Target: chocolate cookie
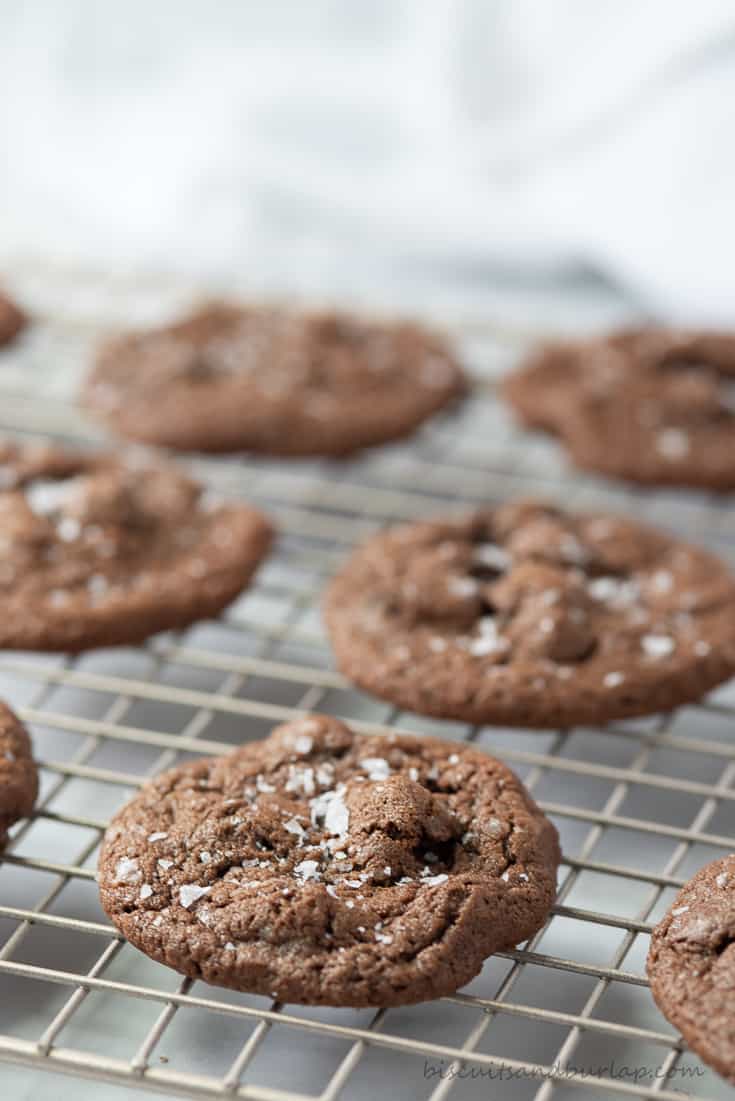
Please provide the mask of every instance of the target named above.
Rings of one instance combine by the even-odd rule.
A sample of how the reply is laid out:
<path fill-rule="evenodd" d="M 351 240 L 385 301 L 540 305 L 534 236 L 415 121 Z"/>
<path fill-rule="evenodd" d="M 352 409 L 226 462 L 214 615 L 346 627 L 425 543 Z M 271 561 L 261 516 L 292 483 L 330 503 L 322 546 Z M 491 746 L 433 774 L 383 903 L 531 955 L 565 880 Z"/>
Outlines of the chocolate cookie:
<path fill-rule="evenodd" d="M 324 613 L 338 663 L 345 675 L 368 691 L 415 712 L 471 722 L 536 727 L 556 727 L 658 712 L 697 698 L 735 673 L 735 577 L 713 556 L 624 518 L 601 514 L 571 514 L 538 502 L 522 501 L 459 518 L 400 526 L 372 538 L 356 551 L 328 589 Z"/>
<path fill-rule="evenodd" d="M 0 347 L 9 342 L 24 328 L 27 319 L 23 311 L 4 293 L 0 290 Z"/>
<path fill-rule="evenodd" d="M 0 443 L 0 648 L 80 651 L 91 647 L 135 643 L 160 630 L 183 627 L 199 619 L 215 615 L 242 591 L 269 546 L 271 531 L 265 518 L 245 505 L 221 505 L 202 492 L 202 488 L 174 468 L 121 461 L 112 456 Z"/>
<path fill-rule="evenodd" d="M 726 490 L 735 488 L 735 334 L 685 332 L 644 329 L 619 332 L 603 339 L 586 342 L 552 344 L 538 351 L 522 369 L 505 379 L 504 394 L 528 426 L 542 428 L 560 437 L 578 466 L 640 483 L 681 485 Z"/>
<path fill-rule="evenodd" d="M 7 832 L 10 826 L 19 819 L 30 814 L 34 806 L 38 790 L 38 780 L 36 768 L 32 758 L 30 738 L 25 728 L 7 706 L 0 702 L 0 849 L 4 848 L 7 841 Z"/>
<path fill-rule="evenodd" d="M 647 969 L 653 995 L 660 1010 L 681 1033 L 689 1045 L 702 1059 L 735 1084 L 735 896 L 735 855 L 730 855 L 704 866 L 682 889 L 670 910 L 653 932 L 647 963 Z"/>
<path fill-rule="evenodd" d="M 526 939 L 543 924 L 554 898 L 559 852 L 557 832 L 506 766 L 474 749 L 419 736 L 358 736 L 336 719 L 317 716 L 280 726 L 264 741 L 252 742 L 226 756 L 185 764 L 154 779 L 114 818 L 102 845 L 98 874 L 103 908 L 126 938 L 148 955 L 193 978 L 290 1002 L 351 1006 L 396 1005 L 417 1002 L 453 992 L 478 973 L 486 956 Z"/>
<path fill-rule="evenodd" d="M 461 393 L 464 377 L 441 338 L 412 324 L 380 324 L 332 314 L 296 314 L 273 309 L 215 304 L 170 327 L 122 337 L 103 348 L 82 396 L 83 403 L 125 436 L 173 448 L 214 452 L 249 450 L 284 456 L 341 455 L 406 435 Z"/>

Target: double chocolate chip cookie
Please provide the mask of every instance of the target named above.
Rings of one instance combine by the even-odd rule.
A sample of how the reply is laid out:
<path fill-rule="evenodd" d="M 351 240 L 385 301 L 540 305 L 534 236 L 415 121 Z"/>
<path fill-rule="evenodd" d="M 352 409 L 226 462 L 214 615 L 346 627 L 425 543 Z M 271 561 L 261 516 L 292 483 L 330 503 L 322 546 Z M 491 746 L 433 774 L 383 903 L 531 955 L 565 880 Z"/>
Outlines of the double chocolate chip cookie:
<path fill-rule="evenodd" d="M 219 452 L 247 450 L 282 456 L 342 455 L 406 435 L 456 397 L 463 390 L 463 375 L 443 339 L 411 323 L 373 323 L 346 315 L 293 313 L 271 308 L 217 304 L 166 328 L 124 336 L 103 348 L 82 396 L 83 403 L 124 436 L 177 449 Z"/>
<path fill-rule="evenodd" d="M 215 615 L 241 592 L 269 547 L 272 529 L 259 513 L 243 505 L 224 505 L 210 498 L 200 486 L 172 467 L 122 461 L 113 456 L 0 443 L 0 644 L 2 648 L 77 651 L 93 647 L 137 642 L 160 630 L 181 628 L 199 619 Z"/>
<path fill-rule="evenodd" d="M 735 334 L 640 329 L 620 332 L 598 340 L 553 344 L 543 348 L 505 382 L 504 394 L 526 424 L 560 436 L 577 466 L 635 482 L 699 487 L 725 491 L 735 488 Z"/>
<path fill-rule="evenodd" d="M 735 673 L 735 577 L 712 555 L 621 517 L 604 514 L 572 514 L 539 502 L 520 501 L 460 518 L 400 526 L 371 538 L 354 553 L 327 591 L 324 615 L 340 669 L 356 684 L 400 706 L 419 713 L 479 723 L 537 727 L 556 727 L 658 712 L 697 698 Z"/>
<path fill-rule="evenodd" d="M 0 703 L 0 851 L 6 845 L 8 828 L 19 819 L 30 814 L 34 806 L 38 790 L 38 779 L 28 732 L 6 704 Z"/>
<path fill-rule="evenodd" d="M 24 313 L 15 302 L 0 290 L 0 347 L 12 341 L 24 327 L 27 319 Z"/>
<path fill-rule="evenodd" d="M 474 749 L 429 738 L 405 736 L 359 737 L 336 719 L 316 716 L 281 726 L 264 741 L 250 743 L 224 757 L 204 759 L 171 770 L 151 782 L 112 820 L 102 847 L 98 874 L 103 908 L 124 936 L 149 956 L 193 978 L 290 1002 L 350 1006 L 401 1005 L 451 993 L 477 975 L 486 956 L 524 941 L 542 925 L 553 902 L 559 854 L 557 833 L 513 774 L 499 762 Z"/>
<path fill-rule="evenodd" d="M 653 932 L 647 964 L 652 993 L 661 1011 L 682 1034 L 689 1045 L 702 1059 L 735 1084 L 735 908 L 735 855 L 730 855 L 706 865 L 682 888 L 670 910 Z"/>

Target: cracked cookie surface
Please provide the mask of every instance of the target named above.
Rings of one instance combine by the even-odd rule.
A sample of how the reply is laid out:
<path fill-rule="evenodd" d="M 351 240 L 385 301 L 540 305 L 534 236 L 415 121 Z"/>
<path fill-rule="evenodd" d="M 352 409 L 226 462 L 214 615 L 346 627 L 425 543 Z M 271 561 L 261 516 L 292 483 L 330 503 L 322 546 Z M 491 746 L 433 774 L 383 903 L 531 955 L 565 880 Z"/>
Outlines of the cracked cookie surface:
<path fill-rule="evenodd" d="M 682 1034 L 689 1045 L 702 1059 L 735 1084 L 735 1032 L 732 1025 L 735 1014 L 735 855 L 730 854 L 705 866 L 681 889 L 669 911 L 653 932 L 647 963 L 647 970 L 653 996 L 660 1010 Z"/>
<path fill-rule="evenodd" d="M 356 551 L 329 586 L 323 611 L 339 668 L 357 685 L 408 710 L 471 722 L 536 727 L 553 727 L 654 713 L 697 698 L 735 673 L 735 577 L 715 556 L 622 517 L 605 514 L 572 514 L 536 501 L 518 501 L 458 518 L 399 526 L 371 538 Z"/>
<path fill-rule="evenodd" d="M 596 340 L 552 344 L 541 348 L 527 363 L 504 381 L 504 394 L 526 424 L 559 435 L 577 466 L 635 482 L 677 485 L 726 490 L 735 488 L 735 334 L 640 329 L 619 332 Z"/>
<path fill-rule="evenodd" d="M 27 321 L 26 316 L 19 306 L 5 293 L 0 290 L 0 347 L 12 341 L 26 325 Z"/>
<path fill-rule="evenodd" d="M 103 348 L 81 396 L 84 405 L 122 434 L 135 439 L 179 449 L 218 452 L 247 450 L 285 456 L 342 455 L 406 435 L 458 396 L 464 388 L 463 374 L 442 338 L 414 324 L 369 322 L 348 315 L 295 313 L 271 308 L 210 305 L 184 320 L 164 328 L 120 337 Z"/>
<path fill-rule="evenodd" d="M 268 548 L 272 531 L 261 514 L 243 505 L 220 504 L 176 468 L 131 459 L 128 463 L 110 455 L 0 443 L 0 644 L 1 648 L 76 651 L 92 647 L 133 643 L 161 630 L 179 628 L 217 613 L 241 592 Z"/>
<path fill-rule="evenodd" d="M 0 851 L 6 845 L 8 828 L 19 819 L 30 814 L 34 806 L 38 790 L 38 779 L 36 766 L 33 760 L 30 738 L 25 728 L 11 710 L 0 701 Z"/>
<path fill-rule="evenodd" d="M 510 770 L 492 758 L 467 746 L 407 735 L 359 736 L 333 718 L 314 716 L 278 727 L 265 741 L 248 743 L 228 756 L 201 760 L 172 770 L 151 782 L 114 818 L 106 834 L 98 865 L 102 907 L 127 939 L 151 957 L 194 978 L 291 1002 L 352 1006 L 407 1004 L 451 993 L 477 975 L 486 956 L 524 940 L 543 924 L 554 898 L 559 853 L 557 833 Z"/>

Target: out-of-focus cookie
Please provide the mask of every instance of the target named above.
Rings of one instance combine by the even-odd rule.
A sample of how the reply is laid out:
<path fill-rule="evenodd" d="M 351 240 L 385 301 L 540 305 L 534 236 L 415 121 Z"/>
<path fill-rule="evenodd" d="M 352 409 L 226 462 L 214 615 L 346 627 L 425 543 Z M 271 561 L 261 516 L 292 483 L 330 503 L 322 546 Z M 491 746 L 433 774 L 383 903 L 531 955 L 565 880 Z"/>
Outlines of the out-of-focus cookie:
<path fill-rule="evenodd" d="M 375 536 L 358 548 L 328 588 L 324 614 L 339 668 L 359 686 L 402 707 L 424 714 L 473 722 L 535 727 L 556 727 L 660 712 L 698 698 L 735 673 L 735 576 L 714 556 L 628 519 L 606 514 L 573 514 L 535 501 L 519 501 L 459 518 L 400 526 Z"/>
<path fill-rule="evenodd" d="M 218 613 L 243 590 L 270 545 L 271 529 L 263 515 L 244 505 L 218 503 L 202 491 L 202 487 L 171 466 L 120 460 L 110 455 L 67 451 L 56 447 L 34 447 L 0 443 L 0 648 L 74 651 L 140 641 L 157 631 L 179 628 Z"/>
<path fill-rule="evenodd" d="M 653 995 L 660 1010 L 681 1033 L 689 1045 L 702 1059 L 735 1084 L 735 905 L 735 855 L 729 855 L 705 866 L 682 888 L 669 911 L 653 932 L 647 963 L 647 970 Z"/>
<path fill-rule="evenodd" d="M 83 404 L 122 435 L 169 448 L 210 452 L 252 451 L 284 456 L 343 455 L 407 435 L 460 394 L 464 385 L 462 373 L 443 339 L 414 324 L 368 322 L 348 315 L 295 313 L 265 307 L 242 307 L 221 304 L 210 306 L 166 328 L 124 336 L 103 347 L 82 395 Z"/>
<path fill-rule="evenodd" d="M 26 325 L 27 319 L 23 311 L 6 293 L 0 290 L 0 347 L 12 341 Z"/>
<path fill-rule="evenodd" d="M 359 736 L 335 719 L 317 716 L 280 726 L 266 740 L 249 743 L 227 756 L 200 760 L 169 771 L 151 782 L 112 820 L 101 851 L 98 875 L 103 908 L 125 937 L 149 956 L 193 978 L 290 1002 L 350 1006 L 401 1005 L 449 994 L 476 976 L 487 955 L 525 940 L 543 924 L 554 899 L 559 852 L 557 833 L 510 770 L 476 749 L 419 736 Z"/>
<path fill-rule="evenodd" d="M 520 369 L 505 380 L 503 393 L 525 423 L 559 436 L 577 466 L 634 482 L 690 486 L 724 491 L 735 488 L 735 334 L 642 329 L 625 331 L 597 340 L 552 344 L 542 348 Z"/>
<path fill-rule="evenodd" d="M 11 710 L 4 704 L 0 702 L 0 851 L 7 843 L 7 831 L 17 820 L 30 814 L 33 809 L 38 791 L 38 778 L 29 736 L 25 728 Z"/>

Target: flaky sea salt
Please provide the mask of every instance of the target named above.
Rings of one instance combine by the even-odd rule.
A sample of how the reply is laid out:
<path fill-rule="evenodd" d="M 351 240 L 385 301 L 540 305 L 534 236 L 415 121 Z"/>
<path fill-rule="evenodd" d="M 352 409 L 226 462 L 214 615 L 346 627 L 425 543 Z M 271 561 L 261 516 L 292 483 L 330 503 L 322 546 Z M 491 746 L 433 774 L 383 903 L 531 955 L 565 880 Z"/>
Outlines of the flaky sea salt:
<path fill-rule="evenodd" d="M 316 769 L 316 779 L 319 784 L 324 787 L 329 787 L 333 783 L 334 773 L 334 765 L 330 762 L 325 762 L 318 765 Z"/>
<path fill-rule="evenodd" d="M 305 835 L 305 832 L 303 828 L 296 818 L 292 818 L 284 823 L 284 829 L 295 836 L 301 841 Z"/>
<path fill-rule="evenodd" d="M 142 878 L 142 874 L 136 859 L 123 857 L 118 861 L 115 870 L 115 878 L 118 883 L 133 884 L 139 883 Z"/>
<path fill-rule="evenodd" d="M 507 648 L 508 644 L 507 640 L 498 633 L 497 624 L 494 618 L 489 616 L 484 616 L 478 622 L 480 636 L 470 640 L 467 646 L 468 651 L 472 656 L 479 657 L 485 656 Z"/>
<path fill-rule="evenodd" d="M 315 860 L 306 860 L 301 862 L 294 867 L 294 874 L 303 881 L 314 880 L 319 879 L 319 863 Z"/>
<path fill-rule="evenodd" d="M 316 789 L 314 778 L 314 769 L 311 767 L 298 767 L 290 764 L 288 777 L 285 786 L 285 790 L 290 791 L 301 791 L 308 796 L 313 795 Z"/>
<path fill-rule="evenodd" d="M 36 479 L 26 486 L 24 491 L 27 502 L 32 511 L 37 515 L 46 516 L 60 510 L 67 501 L 77 483 L 75 479 L 62 479 L 58 480 L 44 479 Z"/>
<path fill-rule="evenodd" d="M 492 543 L 486 543 L 480 545 L 475 549 L 474 558 L 477 563 L 502 572 L 508 569 L 511 563 L 511 556 L 504 549 L 497 545 Z"/>
<path fill-rule="evenodd" d="M 370 780 L 375 781 L 381 781 L 387 779 L 391 773 L 391 769 L 388 761 L 383 758 L 363 758 L 359 763 L 361 768 L 366 771 Z"/>
<path fill-rule="evenodd" d="M 341 784 L 336 790 L 324 792 L 310 800 L 310 811 L 313 825 L 323 824 L 324 828 L 329 834 L 336 835 L 339 839 L 343 839 L 347 832 L 349 824 L 349 811 L 343 800 L 345 788 Z"/>
<path fill-rule="evenodd" d="M 658 570 L 651 576 L 651 583 L 652 587 L 656 593 L 663 594 L 670 592 L 673 586 L 674 581 L 672 573 L 667 570 Z"/>
<path fill-rule="evenodd" d="M 628 606 L 635 602 L 640 596 L 639 586 L 634 581 L 622 579 L 611 576 L 603 576 L 591 579 L 587 586 L 588 593 L 594 600 L 604 603 L 622 606 Z"/>
<path fill-rule="evenodd" d="M 467 599 L 476 595 L 479 590 L 478 582 L 470 578 L 450 577 L 447 582 L 447 588 L 452 595 L 463 599 Z"/>
<path fill-rule="evenodd" d="M 81 531 L 81 527 L 78 521 L 70 517 L 64 517 L 59 522 L 56 527 L 57 534 L 62 541 L 67 542 L 71 542 L 75 540 L 79 537 Z"/>
<path fill-rule="evenodd" d="M 188 910 L 197 900 L 206 895 L 211 891 L 211 886 L 202 886 L 195 884 L 185 884 L 179 887 L 179 900 L 181 905 Z"/>
<path fill-rule="evenodd" d="M 669 636 L 649 634 L 641 637 L 641 646 L 645 654 L 650 657 L 656 659 L 660 659 L 669 655 L 675 650 L 675 640 Z"/>
<path fill-rule="evenodd" d="M 686 432 L 676 428 L 665 428 L 656 435 L 655 445 L 658 453 L 667 460 L 674 461 L 684 457 L 690 452 L 690 441 Z"/>

